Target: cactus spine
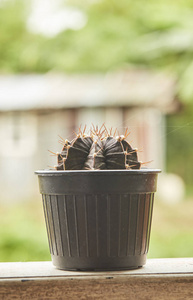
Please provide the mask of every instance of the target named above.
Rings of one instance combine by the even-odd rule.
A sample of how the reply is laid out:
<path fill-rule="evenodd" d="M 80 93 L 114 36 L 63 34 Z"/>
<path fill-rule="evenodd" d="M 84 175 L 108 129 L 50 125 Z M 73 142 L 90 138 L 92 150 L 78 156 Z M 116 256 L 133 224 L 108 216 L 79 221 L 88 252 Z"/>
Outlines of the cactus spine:
<path fill-rule="evenodd" d="M 79 127 L 79 132 L 76 136 L 71 142 L 67 140 L 62 140 L 63 146 L 62 151 L 57 154 L 57 164 L 55 167 L 56 170 L 85 170 L 124 169 L 140 169 L 141 164 L 138 160 L 137 149 L 133 149 L 126 139 L 129 134 L 127 128 L 124 135 L 115 136 L 116 132 L 112 135 L 112 129 L 108 131 L 104 124 L 100 129 L 93 127 L 90 131 L 90 135 L 85 134 L 86 126 L 83 131 Z"/>

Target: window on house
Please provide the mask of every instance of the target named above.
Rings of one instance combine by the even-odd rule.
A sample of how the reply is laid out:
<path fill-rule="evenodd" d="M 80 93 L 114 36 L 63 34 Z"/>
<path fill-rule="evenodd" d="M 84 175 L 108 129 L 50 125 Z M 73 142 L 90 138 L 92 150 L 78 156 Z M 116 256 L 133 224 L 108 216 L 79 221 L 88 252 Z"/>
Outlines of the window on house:
<path fill-rule="evenodd" d="M 37 143 L 37 123 L 36 116 L 32 114 L 28 113 L 21 113 L 13 112 L 15 113 L 10 113 L 0 116 L 0 138 L 1 142 L 0 153 L 3 156 L 19 157 L 20 156 L 32 156 L 35 151 Z"/>

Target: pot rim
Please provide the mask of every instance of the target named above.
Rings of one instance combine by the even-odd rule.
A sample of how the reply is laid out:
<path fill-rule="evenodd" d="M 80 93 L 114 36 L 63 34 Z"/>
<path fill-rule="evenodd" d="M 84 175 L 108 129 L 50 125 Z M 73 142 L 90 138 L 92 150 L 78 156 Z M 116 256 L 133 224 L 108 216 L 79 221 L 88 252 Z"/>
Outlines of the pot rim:
<path fill-rule="evenodd" d="M 39 170 L 35 171 L 35 174 L 40 175 L 55 175 L 55 176 L 59 175 L 63 175 L 72 174 L 70 175 L 77 174 L 85 175 L 92 174 L 99 175 L 104 174 L 102 175 L 107 175 L 112 174 L 110 175 L 119 174 L 148 174 L 161 173 L 161 169 L 155 169 L 141 168 L 143 169 L 139 169 L 125 170 L 127 169 L 121 170 L 114 170 L 110 169 L 100 170 L 50 170 L 52 169 Z"/>

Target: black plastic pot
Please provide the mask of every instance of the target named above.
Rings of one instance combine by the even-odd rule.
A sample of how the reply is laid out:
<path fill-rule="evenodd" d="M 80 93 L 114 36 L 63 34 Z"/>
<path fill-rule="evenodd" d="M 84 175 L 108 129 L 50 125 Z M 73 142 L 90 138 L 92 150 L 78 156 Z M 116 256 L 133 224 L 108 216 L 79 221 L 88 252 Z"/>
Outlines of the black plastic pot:
<path fill-rule="evenodd" d="M 145 264 L 149 245 L 150 234 L 154 196 L 156 190 L 157 180 L 157 175 L 161 170 L 142 169 L 140 170 L 112 170 L 90 171 L 37 171 L 39 180 L 40 192 L 42 196 L 50 250 L 53 263 L 58 269 L 73 270 L 116 270 L 136 268 Z"/>

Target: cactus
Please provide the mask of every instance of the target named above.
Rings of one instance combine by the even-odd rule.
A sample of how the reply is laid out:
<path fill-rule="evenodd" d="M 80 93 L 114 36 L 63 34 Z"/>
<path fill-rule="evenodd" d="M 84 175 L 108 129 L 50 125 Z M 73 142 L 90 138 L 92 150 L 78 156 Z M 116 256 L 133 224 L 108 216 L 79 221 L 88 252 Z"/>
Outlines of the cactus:
<path fill-rule="evenodd" d="M 63 139 L 60 141 L 63 145 L 62 152 L 56 153 L 57 157 L 57 164 L 54 168 L 57 170 L 84 170 L 125 169 L 140 169 L 141 164 L 138 160 L 137 149 L 133 149 L 126 139 L 129 134 L 128 129 L 126 129 L 125 134 L 116 136 L 116 131 L 112 135 L 112 129 L 108 131 L 104 124 L 103 124 L 99 130 L 98 126 L 90 129 L 90 134 L 88 135 L 85 133 L 86 127 L 85 125 L 83 132 L 79 127 L 79 132 L 76 136 L 71 142 Z"/>

